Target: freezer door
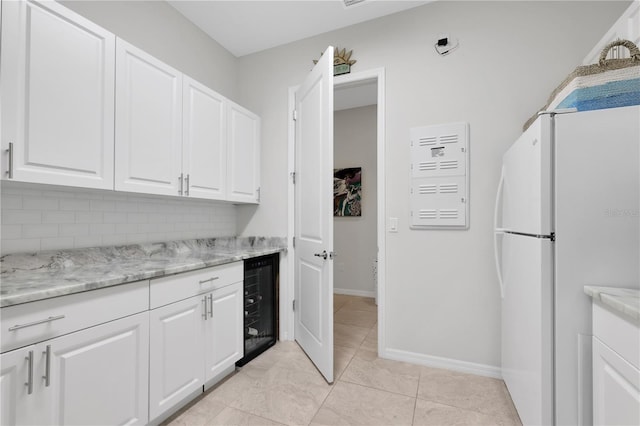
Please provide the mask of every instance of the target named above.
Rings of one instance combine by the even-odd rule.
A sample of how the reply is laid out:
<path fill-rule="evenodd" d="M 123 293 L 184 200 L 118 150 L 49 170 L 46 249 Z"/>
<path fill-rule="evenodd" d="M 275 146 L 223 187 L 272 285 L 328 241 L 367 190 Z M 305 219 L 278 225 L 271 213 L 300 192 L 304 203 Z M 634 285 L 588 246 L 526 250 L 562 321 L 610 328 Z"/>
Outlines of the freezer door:
<path fill-rule="evenodd" d="M 504 234 L 502 238 L 502 275 L 504 282 L 504 297 L 502 305 L 502 374 L 523 425 L 551 425 L 553 417 L 553 375 L 552 362 L 553 358 L 552 315 L 552 242 L 548 239 L 528 237 L 520 235 Z"/>
<path fill-rule="evenodd" d="M 640 288 L 640 148 L 640 107 L 625 107 L 556 116 L 555 223 L 556 240 L 555 244 L 556 340 L 557 424 L 590 424 L 592 419 L 591 400 L 591 299 L 584 294 L 584 285 L 599 285 L 613 287 Z"/>
<path fill-rule="evenodd" d="M 549 235 L 552 230 L 551 225 L 552 201 L 551 188 L 551 118 L 547 115 L 543 115 L 536 120 L 507 151 L 503 156 L 502 221 L 499 227 L 506 230 L 537 235 Z"/>

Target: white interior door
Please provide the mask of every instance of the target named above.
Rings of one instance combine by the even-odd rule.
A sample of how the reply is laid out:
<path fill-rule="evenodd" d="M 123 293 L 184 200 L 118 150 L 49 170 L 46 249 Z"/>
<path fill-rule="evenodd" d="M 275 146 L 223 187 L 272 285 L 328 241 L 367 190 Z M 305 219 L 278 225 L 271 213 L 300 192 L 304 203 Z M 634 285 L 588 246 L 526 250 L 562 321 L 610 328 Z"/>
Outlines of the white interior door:
<path fill-rule="evenodd" d="M 296 118 L 295 135 L 295 299 L 295 339 L 329 383 L 333 382 L 333 232 L 332 195 L 333 196 L 333 68 L 334 48 L 330 46 L 296 92 L 295 101 Z"/>

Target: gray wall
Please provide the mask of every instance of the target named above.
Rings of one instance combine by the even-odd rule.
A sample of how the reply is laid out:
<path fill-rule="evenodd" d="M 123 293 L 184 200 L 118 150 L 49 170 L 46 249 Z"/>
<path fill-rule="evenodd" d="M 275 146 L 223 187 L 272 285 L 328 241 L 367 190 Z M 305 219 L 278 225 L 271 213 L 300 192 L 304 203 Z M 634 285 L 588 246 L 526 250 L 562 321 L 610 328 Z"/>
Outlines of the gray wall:
<path fill-rule="evenodd" d="M 62 4 L 113 33 L 117 36 L 145 51 L 227 97 L 236 101 L 237 75 L 237 59 L 228 51 L 193 24 L 165 1 L 77 1 L 60 1 Z"/>
<path fill-rule="evenodd" d="M 299 84 L 312 67 L 312 62 L 328 44 L 353 50 L 354 72 L 382 67 L 386 69 L 386 183 L 386 215 L 400 218 L 398 233 L 388 233 L 386 241 L 387 268 L 386 275 L 385 321 L 379 327 L 385 335 L 385 355 L 426 363 L 439 358 L 454 360 L 477 369 L 497 373 L 500 362 L 500 299 L 493 257 L 493 207 L 502 154 L 521 133 L 523 123 L 544 104 L 548 95 L 583 58 L 627 7 L 629 2 L 603 1 L 550 1 L 484 2 L 440 1 L 383 18 L 327 33 L 266 51 L 239 58 L 239 101 L 262 117 L 262 203 L 255 213 L 244 207 L 239 208 L 238 230 L 245 235 L 266 234 L 283 235 L 287 233 L 287 202 L 288 88 Z M 465 231 L 418 231 L 409 229 L 409 128 L 417 126 L 460 121 L 470 122 L 470 229 Z M 439 57 L 432 46 L 443 32 L 459 38 L 460 48 L 446 57 Z"/>
<path fill-rule="evenodd" d="M 334 113 L 334 168 L 362 167 L 362 217 L 334 217 L 334 251 L 338 254 L 334 263 L 334 292 L 339 293 L 371 297 L 375 296 L 373 276 L 373 263 L 377 256 L 377 154 L 377 109 L 376 105 L 338 111 Z"/>

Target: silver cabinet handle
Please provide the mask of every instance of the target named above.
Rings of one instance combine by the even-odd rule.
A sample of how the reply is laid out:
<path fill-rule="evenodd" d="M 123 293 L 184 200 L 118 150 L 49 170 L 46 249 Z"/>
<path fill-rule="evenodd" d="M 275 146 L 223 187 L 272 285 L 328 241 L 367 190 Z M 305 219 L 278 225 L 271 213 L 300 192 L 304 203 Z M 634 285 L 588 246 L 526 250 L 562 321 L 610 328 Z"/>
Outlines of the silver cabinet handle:
<path fill-rule="evenodd" d="M 219 279 L 220 278 L 216 276 L 208 279 L 202 280 L 199 281 L 199 284 L 205 284 L 205 283 L 214 281 Z"/>
<path fill-rule="evenodd" d="M 207 296 L 205 295 L 202 300 L 203 304 L 203 313 L 202 315 L 204 320 L 207 320 L 207 307 L 206 302 Z"/>
<path fill-rule="evenodd" d="M 210 311 L 209 316 L 210 314 L 210 318 L 213 318 L 213 294 L 210 294 L 209 297 L 209 301 Z"/>
<path fill-rule="evenodd" d="M 27 392 L 29 395 L 32 394 L 33 390 L 33 350 L 28 351 L 28 356 L 24 358 L 29 361 L 28 362 L 28 372 L 27 381 L 24 386 L 27 386 Z"/>
<path fill-rule="evenodd" d="M 178 177 L 180 185 L 180 187 L 178 191 L 179 195 L 183 195 L 183 173 L 181 173 L 179 177 Z"/>
<path fill-rule="evenodd" d="M 42 320 L 40 320 L 25 324 L 16 325 L 9 328 L 8 331 L 13 331 L 28 327 L 34 326 L 36 325 L 54 321 L 59 320 L 65 318 L 65 315 L 60 315 L 56 316 L 52 316 Z"/>
<path fill-rule="evenodd" d="M 190 176 L 191 175 L 187 174 L 185 179 L 186 181 L 186 188 L 185 195 L 188 196 L 189 196 L 190 177 Z"/>
<path fill-rule="evenodd" d="M 42 352 L 46 356 L 45 367 L 45 375 L 42 377 L 45 381 L 45 387 L 49 387 L 50 383 L 51 367 L 51 345 L 47 345 L 46 350 Z"/>
<path fill-rule="evenodd" d="M 13 179 L 13 144 L 14 143 L 10 142 L 9 147 L 6 151 L 8 154 L 8 169 L 6 173 L 9 179 Z"/>

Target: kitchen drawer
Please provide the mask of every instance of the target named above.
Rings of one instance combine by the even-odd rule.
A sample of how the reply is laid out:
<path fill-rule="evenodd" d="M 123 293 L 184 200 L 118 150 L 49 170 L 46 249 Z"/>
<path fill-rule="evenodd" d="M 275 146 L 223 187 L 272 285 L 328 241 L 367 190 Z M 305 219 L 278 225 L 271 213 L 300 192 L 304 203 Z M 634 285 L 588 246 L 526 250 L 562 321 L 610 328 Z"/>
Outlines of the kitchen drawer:
<path fill-rule="evenodd" d="M 214 290 L 243 280 L 244 271 L 243 262 L 232 263 L 180 274 L 154 279 L 151 280 L 150 291 L 150 301 L 151 309 L 191 297 L 200 294 Z"/>
<path fill-rule="evenodd" d="M 133 283 L 121 285 L 12 306 L 5 307 L 0 310 L 1 344 L 1 352 L 5 352 L 89 327 L 148 310 L 149 306 L 149 281 L 140 281 Z"/>

